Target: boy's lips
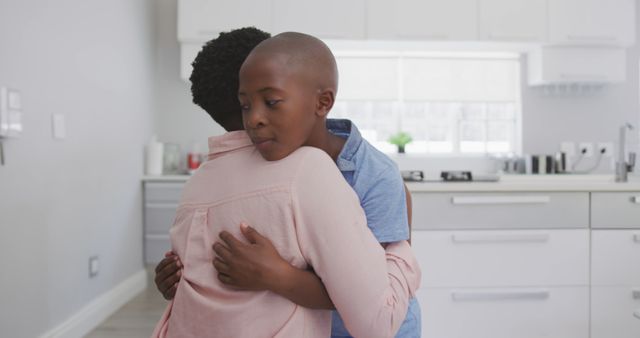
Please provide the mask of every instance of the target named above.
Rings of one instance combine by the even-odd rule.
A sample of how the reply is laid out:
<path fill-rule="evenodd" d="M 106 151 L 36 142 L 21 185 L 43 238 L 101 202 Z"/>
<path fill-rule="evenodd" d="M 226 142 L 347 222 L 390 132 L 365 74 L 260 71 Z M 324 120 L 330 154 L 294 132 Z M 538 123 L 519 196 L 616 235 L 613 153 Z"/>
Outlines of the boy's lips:
<path fill-rule="evenodd" d="M 251 137 L 252 142 L 256 148 L 260 149 L 258 150 L 263 150 L 267 148 L 273 143 L 273 139 L 269 138 L 257 137 Z"/>

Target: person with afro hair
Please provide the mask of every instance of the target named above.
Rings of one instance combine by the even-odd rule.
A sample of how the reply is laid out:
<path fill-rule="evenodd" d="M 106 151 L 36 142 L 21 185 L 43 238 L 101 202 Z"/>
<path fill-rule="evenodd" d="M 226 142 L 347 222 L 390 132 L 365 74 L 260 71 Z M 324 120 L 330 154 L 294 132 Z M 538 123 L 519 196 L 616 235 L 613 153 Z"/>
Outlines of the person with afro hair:
<path fill-rule="evenodd" d="M 193 102 L 200 107 L 227 131 L 243 130 L 242 117 L 237 94 L 239 83 L 239 69 L 246 58 L 256 45 L 269 38 L 270 34 L 253 27 L 248 27 L 221 33 L 218 38 L 211 40 L 205 44 L 192 63 L 193 70 L 190 77 Z"/>

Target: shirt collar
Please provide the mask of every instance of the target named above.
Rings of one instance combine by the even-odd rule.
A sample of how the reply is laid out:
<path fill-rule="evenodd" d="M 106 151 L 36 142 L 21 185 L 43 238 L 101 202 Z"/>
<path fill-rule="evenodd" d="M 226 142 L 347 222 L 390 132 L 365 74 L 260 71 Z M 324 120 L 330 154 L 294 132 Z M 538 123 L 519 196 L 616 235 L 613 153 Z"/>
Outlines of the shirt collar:
<path fill-rule="evenodd" d="M 340 171 L 354 171 L 356 168 L 355 155 L 363 141 L 358 129 L 350 120 L 344 119 L 327 119 L 326 124 L 328 130 L 334 134 L 342 137 L 346 137 L 346 141 L 341 152 L 340 153 L 336 162 Z"/>
<path fill-rule="evenodd" d="M 208 158 L 212 159 L 219 156 L 224 153 L 253 145 L 251 141 L 246 132 L 244 130 L 240 131 L 236 131 L 228 132 L 222 135 L 218 136 L 209 137 L 208 142 L 209 147 L 209 151 Z"/>

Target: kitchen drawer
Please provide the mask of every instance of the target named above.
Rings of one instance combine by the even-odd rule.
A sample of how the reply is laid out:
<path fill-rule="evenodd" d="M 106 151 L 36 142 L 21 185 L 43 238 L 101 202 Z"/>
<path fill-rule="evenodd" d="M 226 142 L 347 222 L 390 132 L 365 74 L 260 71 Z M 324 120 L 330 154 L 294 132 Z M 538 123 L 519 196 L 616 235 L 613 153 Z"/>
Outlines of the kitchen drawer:
<path fill-rule="evenodd" d="M 591 282 L 593 285 L 604 286 L 640 285 L 640 230 L 592 230 L 592 250 L 591 254 L 592 264 L 592 273 Z"/>
<path fill-rule="evenodd" d="M 156 264 L 160 262 L 163 258 L 165 253 L 171 249 L 171 247 L 169 235 L 145 235 L 144 240 L 144 251 L 145 263 L 150 264 Z"/>
<path fill-rule="evenodd" d="M 589 287 L 565 288 L 551 288 L 512 288 L 508 289 L 496 288 L 470 289 L 419 289 L 417 296 L 422 306 L 422 337 L 427 338 L 582 338 L 589 337 Z"/>
<path fill-rule="evenodd" d="M 625 287 L 594 287 L 591 291 L 591 338 L 636 338 L 640 337 L 640 320 L 633 316 L 634 311 L 640 309 L 640 284 L 637 288 Z"/>
<path fill-rule="evenodd" d="M 528 192 L 512 193 L 413 193 L 413 229 L 511 229 L 585 228 L 589 227 L 589 193 L 574 193 L 554 192 L 550 193 Z"/>
<path fill-rule="evenodd" d="M 146 202 L 144 210 L 144 234 L 168 235 L 169 231 L 174 221 L 178 204 L 176 203 L 158 203 Z"/>
<path fill-rule="evenodd" d="M 144 192 L 145 204 L 150 202 L 167 203 L 179 203 L 185 183 L 181 182 L 145 182 L 144 187 Z"/>
<path fill-rule="evenodd" d="M 422 286 L 427 287 L 456 287 L 541 286 L 580 286 L 589 284 L 589 229 L 574 229 L 572 230 L 519 230 L 441 231 L 412 231 L 412 246 L 422 270 Z"/>
<path fill-rule="evenodd" d="M 591 228 L 640 228 L 640 192 L 595 192 L 591 194 Z"/>

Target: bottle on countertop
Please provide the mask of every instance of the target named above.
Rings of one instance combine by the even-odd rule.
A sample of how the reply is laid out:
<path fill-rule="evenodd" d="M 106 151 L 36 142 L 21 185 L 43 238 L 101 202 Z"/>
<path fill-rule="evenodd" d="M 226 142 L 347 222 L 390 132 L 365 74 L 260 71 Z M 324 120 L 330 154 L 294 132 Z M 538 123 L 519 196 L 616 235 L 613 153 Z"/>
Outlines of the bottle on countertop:
<path fill-rule="evenodd" d="M 146 175 L 150 175 L 157 176 L 162 175 L 163 163 L 163 157 L 164 149 L 163 143 L 157 141 L 157 136 L 153 135 L 146 147 L 145 156 L 145 171 Z"/>
<path fill-rule="evenodd" d="M 187 154 L 187 169 L 189 173 L 189 174 L 193 174 L 199 167 L 202 162 L 202 154 L 200 151 L 200 145 L 196 142 L 192 143 L 191 151 Z"/>

